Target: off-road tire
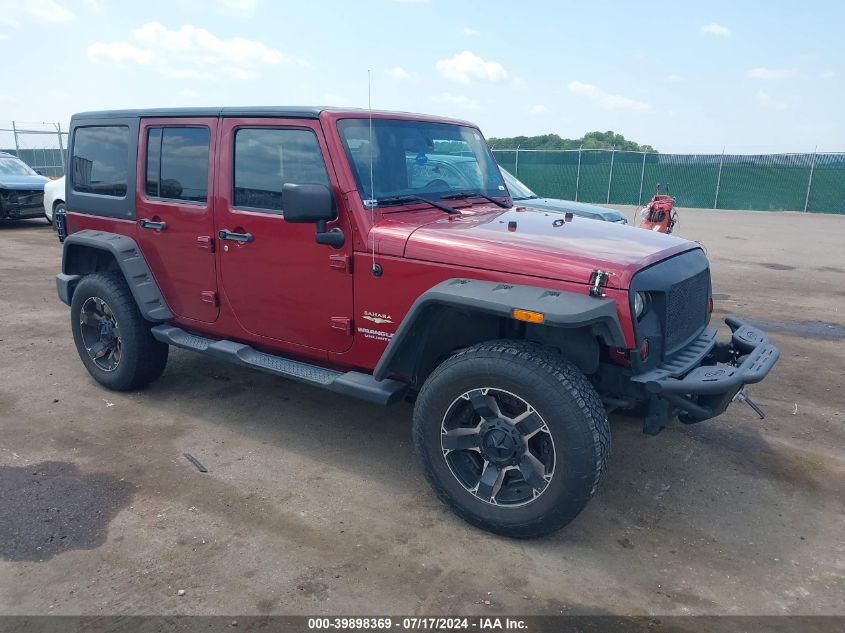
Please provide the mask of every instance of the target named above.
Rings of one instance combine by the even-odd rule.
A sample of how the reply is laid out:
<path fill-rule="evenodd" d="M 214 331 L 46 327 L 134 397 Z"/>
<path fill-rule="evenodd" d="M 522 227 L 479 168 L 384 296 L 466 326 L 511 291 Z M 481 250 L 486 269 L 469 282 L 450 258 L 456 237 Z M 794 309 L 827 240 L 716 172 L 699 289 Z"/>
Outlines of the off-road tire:
<path fill-rule="evenodd" d="M 79 282 L 73 294 L 70 314 L 73 337 L 81 360 L 93 378 L 107 388 L 118 391 L 127 391 L 142 388 L 160 377 L 164 370 L 167 362 L 169 346 L 154 339 L 150 331 L 151 324 L 144 319 L 138 309 L 134 298 L 123 277 L 117 273 L 95 273 L 86 276 Z M 99 297 L 106 303 L 114 314 L 119 324 L 122 352 L 120 361 L 114 371 L 104 371 L 90 357 L 83 341 L 80 323 L 80 314 L 83 305 L 90 297 Z"/>
<path fill-rule="evenodd" d="M 440 364 L 424 384 L 417 399 L 414 412 L 413 434 L 416 451 L 427 479 L 440 498 L 461 517 L 473 525 L 497 534 L 519 538 L 537 537 L 558 530 L 573 520 L 593 496 L 605 470 L 610 450 L 610 430 L 606 412 L 596 391 L 580 370 L 553 350 L 528 342 L 503 340 L 478 344 L 457 353 Z M 524 505 L 511 507 L 495 505 L 481 500 L 459 482 L 447 463 L 441 443 L 441 425 L 449 408 L 464 392 L 485 387 L 509 392 L 529 403 L 545 422 L 554 443 L 555 469 L 547 488 L 538 497 Z"/>

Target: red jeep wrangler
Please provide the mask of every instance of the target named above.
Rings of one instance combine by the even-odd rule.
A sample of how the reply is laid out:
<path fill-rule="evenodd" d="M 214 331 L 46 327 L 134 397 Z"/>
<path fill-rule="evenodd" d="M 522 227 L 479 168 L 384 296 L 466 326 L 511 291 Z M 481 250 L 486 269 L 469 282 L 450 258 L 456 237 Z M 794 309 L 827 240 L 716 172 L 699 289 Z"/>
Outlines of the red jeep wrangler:
<path fill-rule="evenodd" d="M 57 294 L 70 307 L 73 336 L 84 366 L 97 381 L 113 390 L 135 390 L 159 378 L 172 345 L 383 405 L 414 398 L 413 438 L 423 469 L 438 495 L 468 522 L 500 534 L 523 537 L 548 533 L 572 521 L 593 495 L 606 466 L 610 445 L 608 409 L 641 409 L 646 433 L 656 433 L 675 417 L 689 424 L 721 414 L 733 399 L 746 399 L 744 385 L 764 379 L 779 355 L 761 331 L 730 317 L 731 342 L 718 342 L 709 321 L 712 306 L 709 264 L 698 243 L 628 227 L 514 206 L 481 131 L 467 122 L 409 114 L 316 108 L 274 107 L 91 112 L 72 117 L 66 214 L 57 219 L 64 250 Z"/>

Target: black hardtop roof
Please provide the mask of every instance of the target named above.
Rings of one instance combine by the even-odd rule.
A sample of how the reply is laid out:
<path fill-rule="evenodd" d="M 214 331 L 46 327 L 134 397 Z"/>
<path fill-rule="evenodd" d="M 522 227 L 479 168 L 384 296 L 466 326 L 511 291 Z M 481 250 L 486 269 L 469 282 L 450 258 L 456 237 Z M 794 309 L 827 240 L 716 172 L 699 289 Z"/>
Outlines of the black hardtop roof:
<path fill-rule="evenodd" d="M 369 111 L 362 108 L 316 106 L 251 106 L 249 107 L 207 107 L 185 108 L 160 108 L 90 111 L 74 114 L 73 120 L 118 118 L 165 117 L 177 118 L 182 117 L 269 117 L 318 119 L 321 112 L 328 111 L 361 115 Z M 456 119 L 404 112 L 373 111 L 373 115 L 389 115 L 418 116 L 424 119 L 475 126 L 471 123 Z"/>

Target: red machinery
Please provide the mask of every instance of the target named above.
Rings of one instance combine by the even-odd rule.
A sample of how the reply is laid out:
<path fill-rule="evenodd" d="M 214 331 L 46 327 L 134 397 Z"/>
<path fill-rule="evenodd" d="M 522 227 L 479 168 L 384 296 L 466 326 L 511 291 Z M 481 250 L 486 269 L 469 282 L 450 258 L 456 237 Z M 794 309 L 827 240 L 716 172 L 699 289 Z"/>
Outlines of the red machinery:
<path fill-rule="evenodd" d="M 637 227 L 649 230 L 671 234 L 678 220 L 678 216 L 674 209 L 674 199 L 669 195 L 669 183 L 666 184 L 666 194 L 660 194 L 660 186 L 659 182 L 656 187 L 656 192 L 649 203 L 640 211 Z"/>

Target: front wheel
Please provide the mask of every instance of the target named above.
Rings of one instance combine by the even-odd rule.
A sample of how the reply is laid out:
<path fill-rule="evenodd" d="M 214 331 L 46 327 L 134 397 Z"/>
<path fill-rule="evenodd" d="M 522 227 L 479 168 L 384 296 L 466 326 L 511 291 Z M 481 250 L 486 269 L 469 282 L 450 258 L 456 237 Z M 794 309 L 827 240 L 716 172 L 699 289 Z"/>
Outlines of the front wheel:
<path fill-rule="evenodd" d="M 607 415 L 595 390 L 577 367 L 546 347 L 518 341 L 499 341 L 477 345 L 451 356 L 434 371 L 421 389 L 414 411 L 414 443 L 425 474 L 435 491 L 458 515 L 474 525 L 498 534 L 522 538 L 539 536 L 560 529 L 575 518 L 593 495 L 605 468 L 611 443 Z"/>

